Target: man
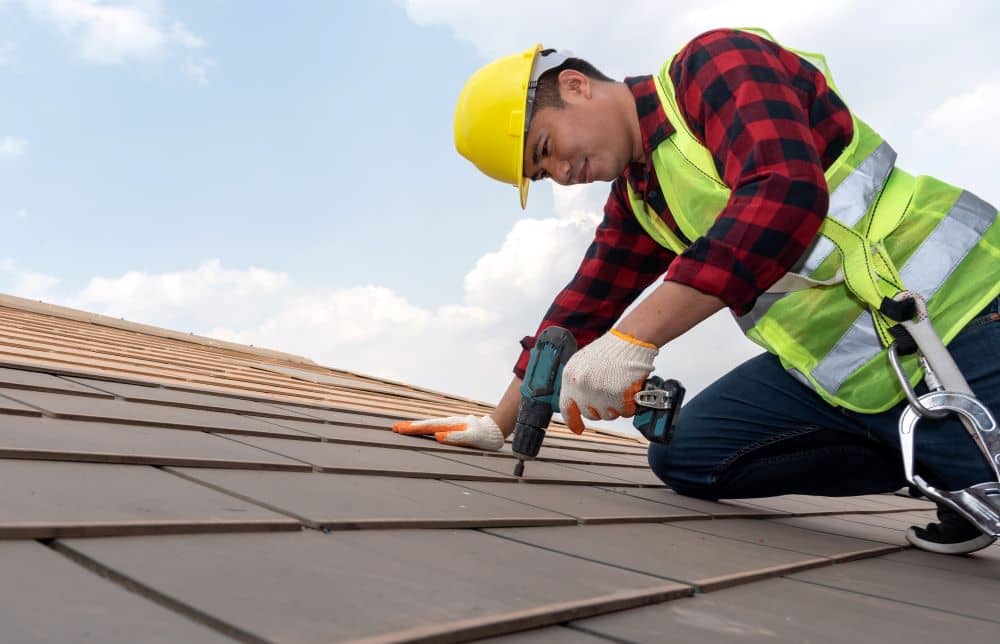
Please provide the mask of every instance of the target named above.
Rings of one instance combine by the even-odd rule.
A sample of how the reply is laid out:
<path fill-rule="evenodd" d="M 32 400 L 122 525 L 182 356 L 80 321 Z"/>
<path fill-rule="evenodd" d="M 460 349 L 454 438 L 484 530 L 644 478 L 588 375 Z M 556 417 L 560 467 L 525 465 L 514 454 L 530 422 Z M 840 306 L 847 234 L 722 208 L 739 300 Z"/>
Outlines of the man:
<path fill-rule="evenodd" d="M 560 407 L 571 429 L 582 432 L 583 418 L 608 420 L 635 414 L 633 395 L 652 371 L 658 349 L 722 308 L 730 308 L 749 337 L 769 351 L 734 369 L 686 405 L 669 446 L 651 444 L 648 457 L 653 471 L 678 493 L 712 499 L 801 493 L 839 496 L 893 491 L 905 484 L 899 451 L 898 420 L 907 403 L 885 352 L 893 323 L 914 317 L 896 310 L 896 299 L 925 302 L 930 318 L 977 397 L 997 416 L 1000 409 L 1000 230 L 995 209 L 966 191 L 894 168 L 895 152 L 844 105 L 821 56 L 785 49 L 757 30 L 714 30 L 692 40 L 656 74 L 613 82 L 584 61 L 539 47 L 488 64 L 467 81 L 455 114 L 457 149 L 487 175 L 519 187 L 523 208 L 530 181 L 550 178 L 563 185 L 613 180 L 603 219 L 574 279 L 559 293 L 538 329 L 557 324 L 572 331 L 581 347 L 565 367 Z M 922 421 L 916 448 L 917 469 L 936 487 L 955 491 L 996 477 L 954 414 L 945 420 Z M 510 386 L 493 414 L 397 424 L 399 433 L 435 435 L 440 442 L 498 450 L 513 427 L 532 338 L 527 337 Z M 907 531 L 911 544 L 937 552 L 966 554 L 994 542 L 951 508 L 940 508 L 938 523 Z M 665 272 L 665 280 L 626 316 L 618 318 L 639 294 Z M 915 384 L 921 372 L 912 355 L 905 364 L 907 378 Z"/>

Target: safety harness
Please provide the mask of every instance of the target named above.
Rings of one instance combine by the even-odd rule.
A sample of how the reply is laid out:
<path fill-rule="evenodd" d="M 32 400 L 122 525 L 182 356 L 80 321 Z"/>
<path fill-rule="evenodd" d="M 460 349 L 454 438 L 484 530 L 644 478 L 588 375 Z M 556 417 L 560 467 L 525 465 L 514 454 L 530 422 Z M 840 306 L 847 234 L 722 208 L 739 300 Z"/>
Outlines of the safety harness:
<path fill-rule="evenodd" d="M 906 290 L 892 261 L 881 252 L 879 244 L 870 244 L 863 234 L 831 218 L 826 218 L 821 233 L 836 246 L 843 258 L 842 267 L 832 279 L 823 281 L 822 285 L 830 285 L 842 280 L 853 294 L 868 305 L 878 336 L 886 348 L 890 362 L 908 403 L 900 417 L 898 431 L 906 479 L 931 500 L 954 509 L 985 533 L 1000 538 L 1000 430 L 991 412 L 974 394 L 931 322 L 924 298 L 917 293 Z M 941 419 L 955 413 L 991 467 L 994 480 L 951 491 L 936 488 L 914 471 L 914 450 L 916 426 L 921 419 Z M 901 355 L 916 354 L 929 392 L 918 398 L 902 365 Z M 817 281 L 795 274 L 788 274 L 775 290 L 793 291 L 814 286 Z"/>

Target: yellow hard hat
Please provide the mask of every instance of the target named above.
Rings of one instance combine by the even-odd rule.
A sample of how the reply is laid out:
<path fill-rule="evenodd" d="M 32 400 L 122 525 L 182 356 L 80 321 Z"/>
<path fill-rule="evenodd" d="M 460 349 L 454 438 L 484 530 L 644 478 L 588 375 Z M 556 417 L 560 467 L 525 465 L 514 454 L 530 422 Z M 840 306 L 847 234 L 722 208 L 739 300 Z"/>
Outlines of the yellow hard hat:
<path fill-rule="evenodd" d="M 517 54 L 501 58 L 477 70 L 466 83 L 459 97 L 454 122 L 454 137 L 457 151 L 487 176 L 519 188 L 521 207 L 526 205 L 529 181 L 523 172 L 523 158 L 524 142 L 530 108 L 528 104 L 529 88 L 543 72 L 564 62 L 570 53 L 547 50 L 541 53 L 546 60 L 541 64 L 535 64 L 543 47 L 539 44 Z"/>

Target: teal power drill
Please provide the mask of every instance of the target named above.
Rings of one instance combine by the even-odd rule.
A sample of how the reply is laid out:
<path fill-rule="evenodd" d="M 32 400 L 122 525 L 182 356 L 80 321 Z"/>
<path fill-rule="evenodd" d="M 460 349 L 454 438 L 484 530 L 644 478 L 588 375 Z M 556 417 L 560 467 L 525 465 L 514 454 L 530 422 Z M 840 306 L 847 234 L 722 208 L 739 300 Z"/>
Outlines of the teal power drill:
<path fill-rule="evenodd" d="M 531 351 L 523 382 L 520 388 L 521 396 L 515 427 L 512 448 L 518 460 L 513 474 L 519 477 L 523 475 L 525 461 L 537 457 L 553 414 L 558 412 L 560 390 L 564 365 L 578 348 L 572 333 L 561 327 L 553 326 L 543 330 Z M 634 396 L 641 410 L 634 416 L 633 425 L 651 442 L 668 443 L 677 420 L 686 389 L 676 380 L 665 380 L 654 376 L 646 381 L 644 388 Z"/>

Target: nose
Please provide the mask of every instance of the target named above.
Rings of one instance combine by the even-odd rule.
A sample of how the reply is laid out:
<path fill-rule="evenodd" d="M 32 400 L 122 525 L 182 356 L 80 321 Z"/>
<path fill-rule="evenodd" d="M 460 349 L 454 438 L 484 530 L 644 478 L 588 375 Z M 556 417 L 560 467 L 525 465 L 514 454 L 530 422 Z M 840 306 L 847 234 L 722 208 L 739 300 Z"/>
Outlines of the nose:
<path fill-rule="evenodd" d="M 572 181 L 572 166 L 570 162 L 566 160 L 549 159 L 545 165 L 549 167 L 544 168 L 551 178 L 557 183 L 561 185 L 569 185 Z"/>

